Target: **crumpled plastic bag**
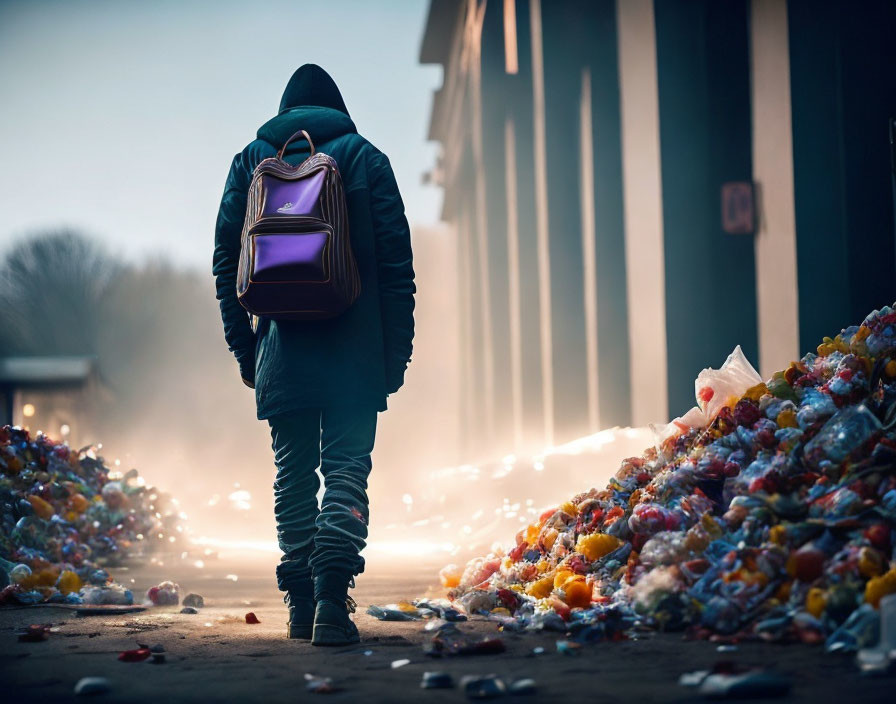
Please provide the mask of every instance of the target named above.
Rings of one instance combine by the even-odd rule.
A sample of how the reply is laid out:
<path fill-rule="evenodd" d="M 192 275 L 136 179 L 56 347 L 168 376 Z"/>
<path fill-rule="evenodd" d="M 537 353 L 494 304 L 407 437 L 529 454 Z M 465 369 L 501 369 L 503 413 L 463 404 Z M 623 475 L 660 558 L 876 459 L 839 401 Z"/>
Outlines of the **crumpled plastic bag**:
<path fill-rule="evenodd" d="M 734 406 L 739 398 L 750 388 L 762 382 L 762 378 L 746 358 L 739 344 L 728 357 L 720 369 L 707 368 L 701 371 L 695 381 L 695 393 L 699 407 L 710 423 L 724 406 Z"/>
<path fill-rule="evenodd" d="M 675 419 L 656 435 L 658 444 L 670 436 L 686 431 L 691 428 L 700 429 L 707 427 L 715 418 L 724 406 L 733 407 L 749 388 L 762 383 L 762 378 L 746 358 L 739 344 L 727 358 L 720 369 L 706 368 L 701 371 L 695 381 L 695 395 L 698 405 L 692 408 L 685 414 Z"/>

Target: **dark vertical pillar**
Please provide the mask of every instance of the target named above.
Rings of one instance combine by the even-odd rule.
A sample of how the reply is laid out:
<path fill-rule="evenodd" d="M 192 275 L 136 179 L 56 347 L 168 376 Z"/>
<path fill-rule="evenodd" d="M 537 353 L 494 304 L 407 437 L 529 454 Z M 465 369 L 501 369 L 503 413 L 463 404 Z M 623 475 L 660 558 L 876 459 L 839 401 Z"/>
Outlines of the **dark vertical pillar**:
<path fill-rule="evenodd" d="M 0 386 L 0 394 L 3 398 L 3 416 L 0 420 L 0 426 L 5 425 L 12 425 L 14 417 L 14 409 L 15 387 L 11 384 Z"/>
<path fill-rule="evenodd" d="M 476 449 L 473 442 L 474 430 L 474 421 L 472 414 L 475 405 L 473 373 L 474 368 L 472 339 L 473 329 L 471 278 L 470 245 L 469 229 L 466 221 L 469 216 L 466 208 L 455 202 L 453 222 L 457 239 L 456 244 L 459 318 L 458 323 L 459 348 L 459 377 L 460 420 L 460 457 L 470 457 Z"/>
<path fill-rule="evenodd" d="M 592 103 L 596 260 L 598 336 L 599 408 L 602 427 L 631 424 L 630 369 L 622 176 L 621 133 L 616 8 L 615 0 L 596 0 L 586 4 L 588 38 L 585 43 L 587 64 L 590 68 L 592 88 Z"/>
<path fill-rule="evenodd" d="M 495 440 L 501 450 L 510 446 L 512 439 L 512 400 L 510 356 L 509 289 L 506 204 L 505 153 L 504 125 L 507 112 L 504 96 L 508 91 L 505 78 L 503 3 L 487 3 L 482 34 L 481 66 L 482 90 L 482 131 L 486 200 L 486 219 L 493 355 L 495 425 Z"/>
<path fill-rule="evenodd" d="M 721 185 L 727 181 L 748 181 L 752 178 L 749 43 L 749 3 L 745 0 L 655 0 L 655 9 L 663 205 L 670 417 L 678 416 L 694 404 L 694 377 L 706 366 L 718 367 L 738 343 L 752 362 L 758 364 L 757 316 L 754 247 L 752 236 L 727 234 L 721 229 Z"/>
<path fill-rule="evenodd" d="M 524 429 L 540 438 L 543 430 L 543 407 L 540 338 L 539 288 L 535 205 L 534 194 L 534 147 L 531 42 L 528 0 L 516 0 L 519 73 L 515 76 L 507 76 L 508 94 L 506 98 L 508 109 L 514 120 L 516 144 L 520 295 L 521 323 L 521 357 Z"/>
<path fill-rule="evenodd" d="M 586 432 L 588 425 L 587 392 L 587 371 L 579 173 L 579 112 L 582 60 L 581 55 L 587 32 L 582 16 L 583 3 L 572 0 L 557 0 L 543 4 L 542 18 L 543 30 L 548 202 L 549 221 L 555 440 L 570 440 Z"/>
<path fill-rule="evenodd" d="M 482 295 L 478 233 L 473 189 L 468 185 L 473 183 L 474 173 L 472 154 L 469 142 L 458 146 L 464 154 L 458 176 L 458 181 L 454 186 L 458 194 L 459 208 L 459 235 L 467 238 L 467 260 L 468 308 L 464 311 L 469 338 L 467 347 L 470 351 L 468 370 L 472 383 L 468 386 L 472 391 L 471 414 L 466 421 L 469 432 L 468 439 L 469 445 L 477 455 L 483 451 L 485 442 L 485 430 L 484 399 L 485 389 L 483 323 L 481 303 Z"/>
<path fill-rule="evenodd" d="M 795 204 L 801 347 L 807 351 L 819 343 L 824 335 L 835 335 L 842 327 L 859 323 L 870 310 L 892 303 L 896 295 L 896 264 L 889 148 L 888 119 L 896 116 L 896 86 L 891 73 L 896 61 L 896 3 L 868 0 L 846 4 L 829 0 L 790 0 L 788 7 L 791 78 Z"/>

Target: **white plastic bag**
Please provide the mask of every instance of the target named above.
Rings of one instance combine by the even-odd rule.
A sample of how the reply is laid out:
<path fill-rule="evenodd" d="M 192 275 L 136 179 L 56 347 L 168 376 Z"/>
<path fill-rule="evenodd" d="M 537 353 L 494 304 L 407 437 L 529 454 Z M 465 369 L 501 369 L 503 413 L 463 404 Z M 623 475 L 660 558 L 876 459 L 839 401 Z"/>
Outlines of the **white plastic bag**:
<path fill-rule="evenodd" d="M 728 357 L 720 369 L 707 368 L 702 370 L 695 381 L 695 393 L 698 405 L 689 410 L 686 414 L 675 419 L 658 434 L 658 443 L 668 437 L 683 432 L 688 428 L 702 429 L 708 426 L 715 418 L 723 407 L 728 406 L 733 407 L 748 389 L 762 382 L 761 377 L 748 361 L 739 344 Z"/>
<path fill-rule="evenodd" d="M 712 421 L 723 407 L 728 406 L 733 407 L 739 398 L 750 388 L 762 382 L 762 378 L 745 357 L 739 344 L 728 357 L 722 367 L 718 370 L 707 368 L 700 372 L 695 382 L 695 393 L 698 405 L 705 415 L 708 422 Z"/>

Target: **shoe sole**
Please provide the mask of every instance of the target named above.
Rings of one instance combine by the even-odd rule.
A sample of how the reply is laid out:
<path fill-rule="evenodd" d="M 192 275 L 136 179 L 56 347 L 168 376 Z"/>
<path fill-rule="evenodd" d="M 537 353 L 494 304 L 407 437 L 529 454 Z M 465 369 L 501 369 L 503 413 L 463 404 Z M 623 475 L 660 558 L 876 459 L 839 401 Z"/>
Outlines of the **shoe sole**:
<path fill-rule="evenodd" d="M 311 640 L 313 636 L 313 625 L 311 624 L 304 625 L 294 624 L 287 624 L 287 638 L 292 639 L 296 639 Z"/>
<path fill-rule="evenodd" d="M 358 634 L 354 634 L 347 636 L 343 628 L 324 624 L 316 624 L 313 629 L 312 641 L 312 645 L 317 646 L 340 646 L 360 643 L 360 638 Z"/>

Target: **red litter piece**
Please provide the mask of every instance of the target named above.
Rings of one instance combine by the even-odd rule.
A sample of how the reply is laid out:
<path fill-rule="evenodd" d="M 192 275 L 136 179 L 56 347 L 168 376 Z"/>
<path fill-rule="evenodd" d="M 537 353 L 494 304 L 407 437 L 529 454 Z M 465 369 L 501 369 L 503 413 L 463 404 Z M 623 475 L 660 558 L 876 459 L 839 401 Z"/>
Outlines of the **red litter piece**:
<path fill-rule="evenodd" d="M 247 624 L 259 624 L 260 622 L 254 612 L 248 612 L 245 616 L 245 620 Z"/>
<path fill-rule="evenodd" d="M 124 651 L 119 654 L 118 659 L 124 662 L 140 662 L 145 660 L 150 657 L 151 653 L 150 649 L 146 648 L 139 648 L 137 649 Z"/>

